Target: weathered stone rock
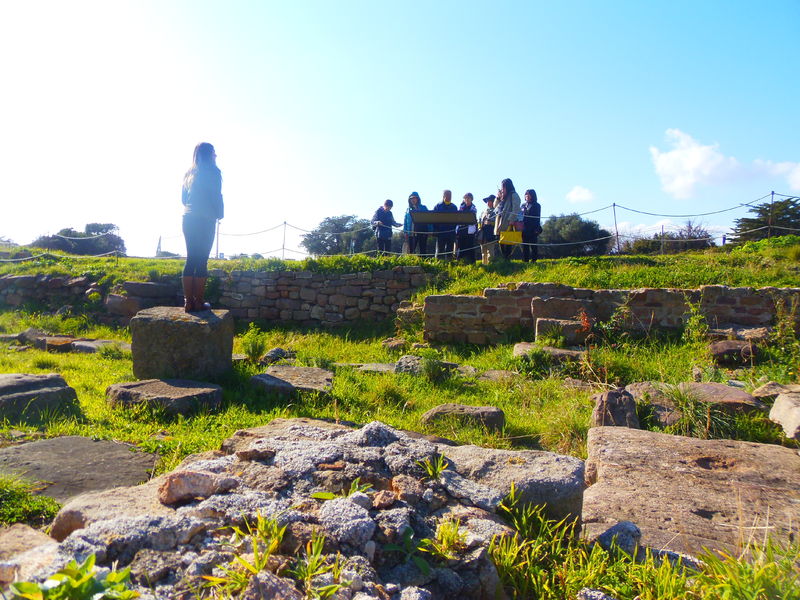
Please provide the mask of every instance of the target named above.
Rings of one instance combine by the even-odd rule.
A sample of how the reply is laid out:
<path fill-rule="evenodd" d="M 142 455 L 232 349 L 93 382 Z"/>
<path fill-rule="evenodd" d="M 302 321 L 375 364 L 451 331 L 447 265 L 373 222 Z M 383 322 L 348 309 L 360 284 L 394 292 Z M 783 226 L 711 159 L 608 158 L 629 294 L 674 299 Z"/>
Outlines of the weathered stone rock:
<path fill-rule="evenodd" d="M 67 384 L 61 375 L 53 373 L 44 375 L 24 374 L 0 374 L 0 419 L 7 419 L 14 422 L 29 416 L 35 416 L 42 412 L 69 412 L 77 409 L 77 395 L 74 389 Z"/>
<path fill-rule="evenodd" d="M 581 350 L 574 350 L 542 346 L 533 343 L 521 342 L 514 345 L 513 352 L 513 356 L 527 358 L 532 351 L 540 351 L 548 355 L 555 363 L 562 363 L 572 361 L 580 361 L 584 359 L 586 352 Z"/>
<path fill-rule="evenodd" d="M 287 397 L 292 396 L 299 392 L 316 392 L 326 394 L 332 389 L 333 379 L 333 373 L 324 369 L 313 367 L 299 367 L 278 365 L 269 367 L 265 373 L 253 376 L 250 381 L 253 386 L 269 393 L 275 393 Z"/>
<path fill-rule="evenodd" d="M 266 570 L 264 570 L 250 578 L 246 587 L 240 596 L 241 600 L 303 600 L 306 596 L 297 590 L 292 580 L 280 577 Z"/>
<path fill-rule="evenodd" d="M 75 497 L 65 504 L 56 516 L 51 528 L 51 536 L 57 540 L 62 541 L 73 531 L 84 528 L 92 523 L 124 516 L 129 517 L 175 515 L 174 509 L 161 503 L 158 498 L 158 490 L 162 480 L 158 478 L 141 485 L 108 489 L 103 491 L 88 493 Z"/>
<path fill-rule="evenodd" d="M 478 377 L 478 381 L 502 382 L 506 382 L 511 380 L 519 375 L 513 371 L 505 370 L 487 370 Z"/>
<path fill-rule="evenodd" d="M 234 329 L 233 317 L 226 310 L 210 310 L 194 313 L 186 313 L 181 307 L 155 307 L 138 312 L 130 323 L 134 375 L 140 379 L 166 378 L 203 380 L 224 374 L 232 368 L 232 353 Z"/>
<path fill-rule="evenodd" d="M 632 395 L 620 387 L 619 389 L 611 390 L 593 396 L 594 406 L 591 419 L 592 426 L 617 426 L 635 428 L 639 428 L 639 420 L 636 411 L 636 403 Z"/>
<path fill-rule="evenodd" d="M 780 425 L 783 429 L 786 437 L 800 440 L 800 393 L 785 393 L 779 395 L 775 401 L 770 411 L 769 416 L 770 420 Z"/>
<path fill-rule="evenodd" d="M 551 336 L 559 336 L 563 337 L 567 345 L 572 346 L 584 344 L 590 329 L 587 329 L 581 321 L 573 320 L 545 318 L 536 318 L 536 338 Z"/>
<path fill-rule="evenodd" d="M 758 354 L 758 348 L 751 341 L 733 340 L 723 340 L 712 342 L 708 348 L 713 360 L 720 366 L 736 367 L 741 366 L 750 366 L 755 362 Z"/>
<path fill-rule="evenodd" d="M 27 525 L 21 523 L 17 523 L 8 527 L 0 529 L 0 562 L 7 560 L 13 556 L 41 545 L 51 543 L 54 541 L 50 536 Z"/>
<path fill-rule="evenodd" d="M 47 336 L 45 339 L 45 350 L 49 352 L 58 353 L 67 353 L 72 351 L 72 345 L 76 338 L 69 336 Z"/>
<path fill-rule="evenodd" d="M 632 395 L 637 404 L 648 404 L 652 410 L 652 415 L 657 424 L 662 427 L 666 427 L 675 424 L 683 415 L 667 392 L 671 386 L 656 382 L 636 382 L 626 386 L 625 390 Z"/>
<path fill-rule="evenodd" d="M 685 382 L 678 385 L 679 390 L 695 400 L 701 402 L 711 403 L 724 410 L 732 412 L 747 412 L 764 409 L 764 405 L 749 394 L 740 389 L 718 383 Z"/>
<path fill-rule="evenodd" d="M 164 298 L 177 297 L 178 291 L 177 286 L 162 283 L 152 282 L 143 282 L 127 281 L 122 283 L 122 287 L 129 295 L 147 298 Z"/>
<path fill-rule="evenodd" d="M 800 456 L 791 449 L 773 445 L 725 440 L 703 440 L 620 427 L 600 427 L 589 430 L 586 480 L 589 485 L 583 500 L 583 532 L 591 539 L 619 521 L 631 521 L 640 528 L 643 546 L 698 554 L 704 547 L 734 551 L 741 537 L 758 536 L 764 526 L 769 525 L 774 541 L 786 541 L 800 520 Z"/>
<path fill-rule="evenodd" d="M 468 445 L 455 447 L 438 445 L 439 452 L 447 458 L 454 470 L 463 476 L 500 491 L 504 495 L 508 495 L 513 481 L 522 501 L 546 505 L 546 513 L 553 518 L 560 519 L 566 517 L 578 518 L 580 514 L 584 487 L 584 465 L 581 459 L 540 451 L 515 451 L 491 449 Z"/>
<path fill-rule="evenodd" d="M 414 375 L 421 375 L 424 371 L 424 366 L 426 361 L 423 357 L 412 355 L 405 355 L 400 357 L 395 365 L 395 373 L 404 373 Z M 444 371 L 453 371 L 459 367 L 454 363 L 446 362 L 433 359 L 428 359 L 440 369 Z"/>
<path fill-rule="evenodd" d="M 71 344 L 73 352 L 82 353 L 96 353 L 102 349 L 108 347 L 117 347 L 123 351 L 131 351 L 131 345 L 125 342 L 97 339 L 76 339 Z"/>
<path fill-rule="evenodd" d="M 613 597 L 599 590 L 588 588 L 583 588 L 576 594 L 576 600 L 617 600 Z"/>
<path fill-rule="evenodd" d="M 37 572 L 51 564 L 58 558 L 59 545 L 55 542 L 39 545 L 15 555 L 0 563 L 0 585 L 20 581 L 29 581 Z"/>
<path fill-rule="evenodd" d="M 106 297 L 104 301 L 105 310 L 110 314 L 130 318 L 137 314 L 142 308 L 142 301 L 138 298 L 120 294 L 109 293 Z"/>
<path fill-rule="evenodd" d="M 782 384 L 771 381 L 755 389 L 750 394 L 759 401 L 774 401 L 780 394 L 796 393 L 800 393 L 800 384 Z"/>
<path fill-rule="evenodd" d="M 128 407 L 139 405 L 161 408 L 167 415 L 173 416 L 182 415 L 188 415 L 201 410 L 213 410 L 218 409 L 222 401 L 222 388 L 218 385 L 179 379 L 149 379 L 143 381 L 115 384 L 109 386 L 106 390 L 106 399 L 109 405 Z"/>
<path fill-rule="evenodd" d="M 154 453 L 132 452 L 133 446 L 106 440 L 97 440 L 76 436 L 65 436 L 0 448 L 0 470 L 7 472 L 22 472 L 28 479 L 44 482 L 42 493 L 63 503 L 80 494 L 91 491 L 102 490 L 139 483 L 148 479 L 157 457 Z"/>
<path fill-rule="evenodd" d="M 634 556 L 638 549 L 641 538 L 641 531 L 635 524 L 629 521 L 622 521 L 613 525 L 593 539 L 605 550 L 610 551 L 614 545 L 630 556 Z"/>
<path fill-rule="evenodd" d="M 159 487 L 159 500 L 162 504 L 173 505 L 197 498 L 207 498 L 215 494 L 225 492 L 235 488 L 240 484 L 238 479 L 201 471 L 185 470 L 180 470 L 166 474 Z"/>
<path fill-rule="evenodd" d="M 381 342 L 381 345 L 388 350 L 401 350 L 405 349 L 408 345 L 408 343 L 405 339 L 397 337 L 394 337 L 385 339 Z"/>
<path fill-rule="evenodd" d="M 278 347 L 275 347 L 266 352 L 259 360 L 259 364 L 264 365 L 271 365 L 282 360 L 288 360 L 293 358 L 296 356 L 295 352 Z"/>
<path fill-rule="evenodd" d="M 375 529 L 376 525 L 370 516 L 367 510 L 345 498 L 328 500 L 321 507 L 319 513 L 320 522 L 327 531 L 340 543 L 347 543 L 359 548 L 363 546 L 371 537 Z"/>
<path fill-rule="evenodd" d="M 422 415 L 420 419 L 423 424 L 427 424 L 450 417 L 454 417 L 458 420 L 476 423 L 485 427 L 490 430 L 502 430 L 505 425 L 505 414 L 501 409 L 491 406 L 473 406 L 451 403 L 445 403 L 437 406 L 429 410 Z"/>

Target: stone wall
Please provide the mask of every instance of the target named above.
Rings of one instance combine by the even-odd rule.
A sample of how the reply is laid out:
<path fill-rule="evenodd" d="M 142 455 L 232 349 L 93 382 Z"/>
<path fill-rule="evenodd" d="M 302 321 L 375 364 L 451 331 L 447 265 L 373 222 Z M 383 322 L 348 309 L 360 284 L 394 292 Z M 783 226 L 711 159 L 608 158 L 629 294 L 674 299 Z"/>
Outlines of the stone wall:
<path fill-rule="evenodd" d="M 249 321 L 257 319 L 291 321 L 311 326 L 345 324 L 363 320 L 379 320 L 393 317 L 400 303 L 408 299 L 420 288 L 428 284 L 435 275 L 425 272 L 420 266 L 405 266 L 380 271 L 339 274 L 313 273 L 309 271 L 264 272 L 260 271 L 234 271 L 229 273 L 219 270 L 211 271 L 219 297 L 213 308 L 227 309 L 238 319 Z M 18 307 L 24 304 L 37 303 L 56 310 L 65 305 L 80 305 L 95 293 L 103 295 L 102 290 L 86 277 L 72 278 L 41 275 L 37 276 L 0 276 L 0 306 Z M 179 306 L 184 302 L 178 280 L 173 283 L 124 282 L 119 289 L 104 295 L 102 303 L 104 311 L 103 319 L 125 325 L 140 310 L 157 306 Z"/>
<path fill-rule="evenodd" d="M 71 277 L 40 275 L 23 275 L 21 276 L 8 276 L 0 277 L 0 305 L 15 307 L 32 303 L 58 307 L 67 304 L 74 304 L 82 301 L 93 283 L 86 277 Z"/>
<path fill-rule="evenodd" d="M 775 298 L 783 298 L 789 306 L 793 300 L 800 303 L 800 288 L 734 288 L 714 285 L 691 289 L 647 288 L 632 290 L 594 290 L 549 283 L 513 283 L 495 288 L 486 288 L 481 296 L 438 295 L 426 297 L 424 308 L 424 334 L 426 340 L 434 342 L 464 342 L 476 344 L 498 343 L 515 334 L 520 328 L 532 331 L 538 318 L 576 320 L 583 314 L 595 321 L 607 321 L 620 307 L 627 307 L 626 324 L 635 329 L 648 330 L 653 327 L 676 328 L 682 327 L 691 312 L 687 302 L 697 305 L 711 327 L 771 325 L 775 319 Z"/>
<path fill-rule="evenodd" d="M 219 307 L 229 309 L 234 317 L 247 320 L 288 320 L 307 325 L 333 325 L 364 320 L 378 320 L 392 317 L 401 301 L 409 299 L 417 289 L 426 285 L 432 276 L 418 266 L 404 266 L 389 270 L 331 275 L 306 271 L 272 272 L 235 271 L 220 280 L 221 288 Z"/>

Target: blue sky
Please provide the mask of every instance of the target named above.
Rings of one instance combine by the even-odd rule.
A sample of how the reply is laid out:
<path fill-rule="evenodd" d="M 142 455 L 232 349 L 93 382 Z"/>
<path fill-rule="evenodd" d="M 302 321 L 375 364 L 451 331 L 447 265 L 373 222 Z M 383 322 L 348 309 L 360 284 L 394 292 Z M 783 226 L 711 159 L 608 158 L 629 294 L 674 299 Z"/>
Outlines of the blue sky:
<path fill-rule="evenodd" d="M 81 228 L 88 222 L 116 222 L 132 255 L 153 255 L 160 235 L 163 249 L 181 253 L 179 185 L 197 141 L 213 142 L 223 171 L 226 214 L 221 226 L 220 252 L 267 253 L 282 247 L 283 227 L 259 236 L 231 235 L 259 231 L 285 222 L 310 230 L 328 215 L 355 214 L 368 218 L 386 197 L 395 200 L 398 221 L 412 189 L 431 207 L 445 188 L 481 197 L 495 192 L 500 179 L 511 177 L 519 190 L 536 188 L 545 215 L 590 211 L 613 204 L 663 214 L 697 214 L 732 207 L 774 192 L 800 194 L 799 28 L 800 2 L 517 2 L 189 2 L 177 1 L 31 2 L 0 7 L 0 79 L 0 158 L 5 186 L 0 235 L 22 244 L 65 227 Z M 679 227 L 685 219 L 652 217 L 616 210 L 622 233 Z M 721 235 L 746 208 L 696 220 Z M 614 227 L 611 209 L 590 215 L 606 227 Z M 299 249 L 299 230 L 288 228 L 286 248 Z"/>

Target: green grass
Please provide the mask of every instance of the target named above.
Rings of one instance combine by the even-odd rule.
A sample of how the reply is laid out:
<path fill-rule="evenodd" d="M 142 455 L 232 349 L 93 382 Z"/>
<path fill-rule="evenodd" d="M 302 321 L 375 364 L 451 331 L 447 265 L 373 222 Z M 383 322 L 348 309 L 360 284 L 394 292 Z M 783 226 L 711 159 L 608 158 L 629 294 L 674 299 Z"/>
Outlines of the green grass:
<path fill-rule="evenodd" d="M 616 548 L 606 549 L 590 544 L 576 536 L 574 522 L 547 520 L 542 508 L 517 504 L 507 499 L 504 503 L 504 517 L 519 535 L 494 539 L 490 547 L 490 553 L 497 567 L 502 582 L 511 599 L 561 600 L 575 597 L 578 591 L 585 587 L 597 589 L 619 600 L 763 600 L 794 599 L 800 597 L 800 547 L 796 541 L 782 547 L 768 540 L 759 546 L 751 545 L 739 556 L 706 553 L 700 556 L 701 564 L 698 569 L 661 559 L 648 552 L 634 560 Z"/>
<path fill-rule="evenodd" d="M 744 380 L 749 390 L 769 379 L 783 383 L 798 381 L 800 344 L 791 328 L 782 325 L 764 352 L 763 361 L 752 369 L 736 373 L 713 367 L 701 337 L 703 322 L 693 322 L 684 335 L 653 333 L 641 339 L 626 335 L 611 326 L 595 334 L 586 360 L 559 366 L 543 356 L 531 362 L 512 357 L 512 342 L 489 347 L 450 345 L 422 351 L 428 366 L 425 376 L 362 373 L 350 368 L 338 368 L 330 397 L 309 394 L 287 401 L 250 388 L 249 378 L 264 369 L 252 363 L 237 364 L 233 372 L 215 382 L 224 387 L 224 403 L 219 411 L 172 419 L 153 409 L 111 409 L 104 400 L 107 385 L 134 380 L 130 353 L 112 350 L 93 355 L 51 354 L 42 351 L 8 352 L 0 345 L 0 373 L 59 373 L 78 391 L 78 414 L 30 416 L 16 422 L 0 422 L 0 444 L 13 429 L 53 436 L 74 434 L 129 442 L 161 456 L 158 472 L 170 470 L 189 454 L 215 449 L 238 429 L 262 425 L 277 417 L 329 418 L 364 423 L 377 419 L 398 428 L 439 435 L 459 442 L 502 448 L 538 448 L 584 458 L 592 405 L 590 391 L 567 388 L 562 381 L 568 376 L 594 382 L 599 391 L 637 381 L 658 381 L 673 384 L 691 380 L 693 366 L 702 368 L 705 380 L 723 382 L 732 377 Z M 725 556 L 702 573 L 688 573 L 651 558 L 635 563 L 575 540 L 569 525 L 549 522 L 529 512 L 514 524 L 522 535 L 493 548 L 493 555 L 512 597 L 571 598 L 582 586 L 597 587 L 622 600 L 669 598 L 791 598 L 756 590 L 772 581 L 784 591 L 794 573 L 788 564 L 797 560 L 796 550 L 768 549 L 748 562 Z M 550 281 L 589 287 L 693 286 L 710 283 L 734 285 L 800 285 L 799 269 L 791 259 L 793 247 L 734 253 L 714 252 L 660 257 L 613 257 L 470 266 L 425 262 L 425 268 L 445 276 L 427 291 L 474 293 L 506 281 Z M 238 330 L 233 350 L 255 356 L 275 346 L 296 351 L 298 364 L 329 367 L 335 363 L 395 362 L 402 352 L 385 349 L 380 342 L 394 333 L 390 322 L 323 331 L 260 323 Z M 43 272 L 102 275 L 106 284 L 129 279 L 158 279 L 178 277 L 182 262 L 126 259 L 79 259 L 67 256 L 44 265 L 0 266 L 0 273 Z M 673 432 L 703 437 L 725 437 L 798 446 L 783 439 L 780 429 L 760 413 L 710 422 L 707 413 L 684 397 L 685 418 Z M 0 310 L 0 332 L 18 332 L 30 326 L 53 332 L 130 342 L 129 330 L 98 325 L 88 316 L 59 317 L 43 312 Z M 375 269 L 420 262 L 416 258 L 340 258 L 292 263 L 277 261 L 220 261 L 219 268 L 308 269 L 334 272 Z M 500 407 L 506 414 L 506 427 L 499 432 L 449 419 L 422 426 L 419 419 L 426 410 L 447 402 Z M 486 382 L 459 376 L 444 376 L 434 367 L 436 359 L 475 367 L 479 371 L 508 368 L 521 375 L 501 382 Z M 407 339 L 421 342 L 421 331 L 410 331 Z"/>
<path fill-rule="evenodd" d="M 510 281 L 559 282 L 570 286 L 593 288 L 682 287 L 690 288 L 705 285 L 800 287 L 800 268 L 797 263 L 798 245 L 781 245 L 774 242 L 754 248 L 744 248 L 740 251 L 717 248 L 702 252 L 690 252 L 674 255 L 634 256 L 625 255 L 541 260 L 533 264 L 501 261 L 485 266 L 426 260 L 413 256 L 371 257 L 358 255 L 287 261 L 272 258 L 264 259 L 211 260 L 208 267 L 229 272 L 235 270 L 286 271 L 306 270 L 331 273 L 371 271 L 402 265 L 420 265 L 431 273 L 441 273 L 441 279 L 417 295 L 418 300 L 428 293 L 475 294 L 486 288 Z M 29 261 L 0 263 L 0 275 L 51 274 L 76 276 L 85 275 L 100 282 L 105 289 L 126 280 L 143 281 L 178 281 L 183 265 L 182 259 L 159 259 L 116 257 L 93 258 L 49 252 L 46 256 Z M 30 249 L 35 255 L 43 251 Z"/>
<path fill-rule="evenodd" d="M 37 484 L 29 481 L 17 475 L 0 473 L 0 526 L 5 526 L 17 523 L 25 523 L 35 527 L 44 525 L 51 521 L 60 508 L 59 503 L 48 497 L 35 494 L 38 489 Z"/>

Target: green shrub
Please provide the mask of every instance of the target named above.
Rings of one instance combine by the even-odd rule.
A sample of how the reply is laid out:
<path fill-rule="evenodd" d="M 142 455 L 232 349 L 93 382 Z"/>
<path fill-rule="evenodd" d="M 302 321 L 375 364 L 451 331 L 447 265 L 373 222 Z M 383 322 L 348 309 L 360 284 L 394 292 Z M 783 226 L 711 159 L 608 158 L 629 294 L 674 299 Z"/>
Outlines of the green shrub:
<path fill-rule="evenodd" d="M 0 474 L 0 525 L 9 525 L 20 522 L 37 526 L 45 524 L 52 520 L 60 508 L 59 503 L 51 498 L 33 493 L 37 490 L 36 485 L 17 476 Z"/>
<path fill-rule="evenodd" d="M 73 559 L 65 567 L 50 577 L 43 583 L 22 582 L 11 584 L 9 589 L 12 600 L 22 599 L 29 600 L 127 600 L 139 597 L 139 593 L 128 589 L 127 582 L 130 576 L 130 567 L 120 571 L 112 571 L 102 578 L 98 579 L 95 575 L 95 555 L 91 554 L 84 562 L 79 565 Z"/>
<path fill-rule="evenodd" d="M 241 344 L 243 351 L 251 363 L 257 363 L 266 350 L 267 342 L 265 337 L 255 324 L 249 323 L 247 331 L 241 337 Z"/>

